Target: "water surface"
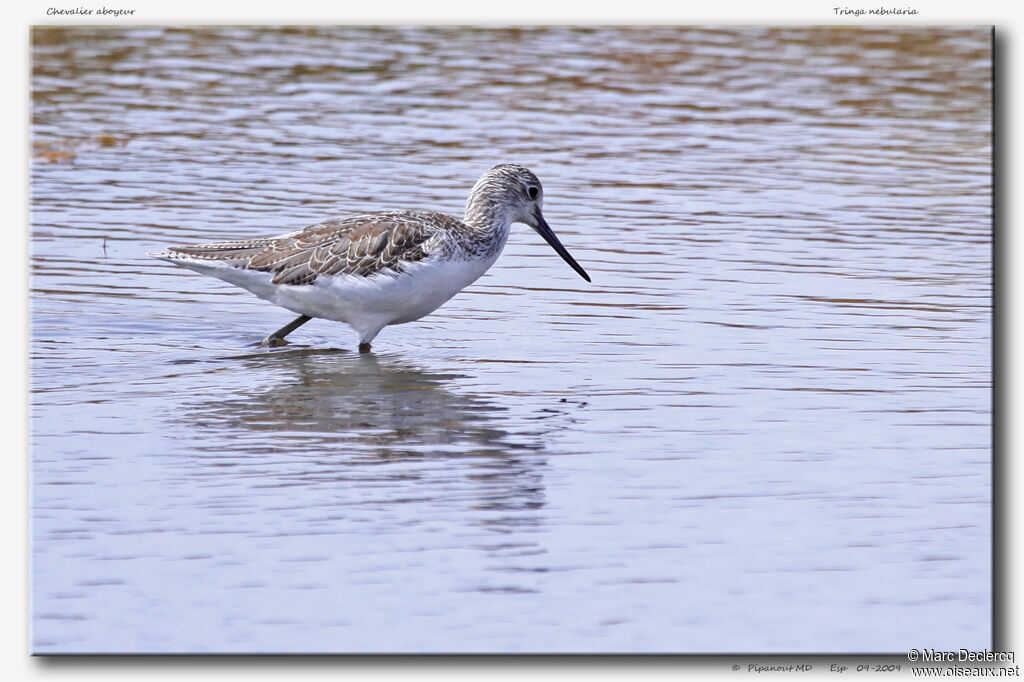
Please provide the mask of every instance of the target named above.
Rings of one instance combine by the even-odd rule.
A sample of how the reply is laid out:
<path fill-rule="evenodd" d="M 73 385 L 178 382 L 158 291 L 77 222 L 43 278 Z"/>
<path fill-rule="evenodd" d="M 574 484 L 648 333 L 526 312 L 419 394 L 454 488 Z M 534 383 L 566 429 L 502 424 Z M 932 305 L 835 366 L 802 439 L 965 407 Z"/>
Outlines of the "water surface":
<path fill-rule="evenodd" d="M 32 649 L 38 652 L 902 652 L 912 647 L 991 649 L 991 43 L 988 29 L 634 28 L 188 28 L 36 29 L 32 43 L 31 297 Z M 424 207 L 459 215 L 476 177 L 499 161 L 527 164 L 545 183 L 547 220 L 594 280 L 583 282 L 530 229 L 516 225 L 503 257 L 484 277 L 425 320 L 383 330 L 369 356 L 357 354 L 355 333 L 338 323 L 311 321 L 281 350 L 251 345 L 293 316 L 229 285 L 145 257 L 165 245 L 277 234 L 335 214 Z"/>

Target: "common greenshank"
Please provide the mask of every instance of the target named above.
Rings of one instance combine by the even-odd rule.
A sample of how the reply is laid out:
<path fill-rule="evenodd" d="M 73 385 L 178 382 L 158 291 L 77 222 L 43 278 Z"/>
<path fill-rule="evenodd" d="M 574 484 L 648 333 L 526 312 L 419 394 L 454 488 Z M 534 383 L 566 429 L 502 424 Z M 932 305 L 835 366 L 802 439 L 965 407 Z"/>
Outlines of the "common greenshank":
<path fill-rule="evenodd" d="M 535 229 L 578 274 L 589 282 L 590 277 L 561 244 L 542 215 L 543 189 L 537 177 L 525 167 L 503 163 L 488 170 L 471 189 L 463 220 L 431 211 L 413 210 L 379 212 L 326 220 L 297 231 L 273 237 L 173 247 L 150 255 L 235 284 L 270 302 L 299 314 L 298 318 L 260 341 L 261 345 L 280 345 L 288 334 L 314 317 L 348 323 L 359 335 L 359 351 L 368 353 L 372 341 L 384 326 L 412 322 L 434 311 L 488 270 L 504 249 L 512 222 L 524 223 Z"/>

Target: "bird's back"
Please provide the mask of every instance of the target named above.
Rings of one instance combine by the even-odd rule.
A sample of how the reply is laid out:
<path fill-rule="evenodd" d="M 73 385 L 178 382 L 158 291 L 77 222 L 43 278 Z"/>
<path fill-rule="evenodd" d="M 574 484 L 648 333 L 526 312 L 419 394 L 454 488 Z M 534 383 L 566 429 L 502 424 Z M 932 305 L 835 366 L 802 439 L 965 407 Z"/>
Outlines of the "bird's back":
<path fill-rule="evenodd" d="M 443 214 L 427 211 L 392 211 L 332 219 L 275 237 L 170 247 L 163 252 L 150 255 L 212 274 L 223 268 L 264 272 L 272 274 L 271 285 L 310 285 L 324 275 L 347 275 L 366 278 L 379 274 L 401 274 L 404 265 L 421 261 L 443 248 L 452 236 L 468 229 L 462 222 Z"/>

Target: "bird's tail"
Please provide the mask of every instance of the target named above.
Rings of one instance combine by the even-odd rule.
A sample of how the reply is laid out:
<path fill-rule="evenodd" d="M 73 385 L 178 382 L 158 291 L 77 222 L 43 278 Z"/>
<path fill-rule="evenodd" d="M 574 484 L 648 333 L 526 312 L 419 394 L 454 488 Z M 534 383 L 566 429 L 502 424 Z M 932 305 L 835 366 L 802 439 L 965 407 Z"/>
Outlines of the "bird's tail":
<path fill-rule="evenodd" d="M 168 247 L 164 251 L 148 253 L 149 256 L 171 262 L 193 260 L 239 262 L 245 262 L 271 245 L 274 240 L 269 238 L 260 239 L 231 241 L 193 245 Z"/>

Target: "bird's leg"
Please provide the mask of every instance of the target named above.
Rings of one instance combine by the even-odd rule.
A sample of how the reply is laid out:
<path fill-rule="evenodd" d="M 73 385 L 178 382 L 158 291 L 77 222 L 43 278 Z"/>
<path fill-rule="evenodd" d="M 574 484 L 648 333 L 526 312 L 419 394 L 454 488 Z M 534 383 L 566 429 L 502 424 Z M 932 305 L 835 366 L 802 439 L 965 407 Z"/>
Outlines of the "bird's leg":
<path fill-rule="evenodd" d="M 358 348 L 360 354 L 371 353 L 371 344 L 373 340 L 385 325 L 381 324 L 376 326 L 359 330 L 360 332 L 360 340 Z"/>
<path fill-rule="evenodd" d="M 283 345 L 285 344 L 284 338 L 290 333 L 307 322 L 312 318 L 306 315 L 299 315 L 295 320 L 264 338 L 259 344 L 260 346 L 271 347 Z"/>

